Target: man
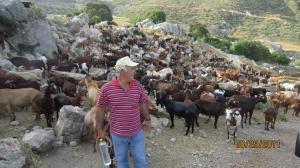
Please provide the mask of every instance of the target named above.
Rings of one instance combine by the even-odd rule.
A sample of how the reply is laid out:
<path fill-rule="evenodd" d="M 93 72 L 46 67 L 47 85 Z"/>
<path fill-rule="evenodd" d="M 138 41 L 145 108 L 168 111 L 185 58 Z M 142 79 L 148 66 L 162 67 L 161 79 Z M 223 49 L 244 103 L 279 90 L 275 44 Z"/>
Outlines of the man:
<path fill-rule="evenodd" d="M 151 128 L 151 120 L 148 111 L 147 100 L 148 102 L 148 96 L 146 95 L 142 86 L 139 82 L 134 79 L 135 67 L 139 64 L 134 62 L 128 57 L 123 57 L 117 61 L 115 67 L 117 74 L 111 81 L 103 86 L 100 90 L 97 105 L 99 108 L 97 119 L 99 123 L 99 128 L 98 135 L 100 138 L 104 138 L 103 130 L 104 110 L 108 106 L 109 116 L 110 132 L 113 144 L 113 146 L 118 168 L 128 168 L 128 150 L 130 151 L 133 158 L 134 166 L 136 168 L 147 168 L 146 154 L 145 150 L 144 135 L 142 128 L 142 124 L 145 131 L 149 131 Z M 143 124 L 141 118 L 141 114 L 144 119 Z"/>

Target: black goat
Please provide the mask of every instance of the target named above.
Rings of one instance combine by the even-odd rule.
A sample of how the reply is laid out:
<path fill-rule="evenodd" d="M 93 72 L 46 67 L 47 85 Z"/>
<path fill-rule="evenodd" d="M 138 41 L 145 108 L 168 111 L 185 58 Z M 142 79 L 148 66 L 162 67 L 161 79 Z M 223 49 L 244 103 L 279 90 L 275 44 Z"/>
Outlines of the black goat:
<path fill-rule="evenodd" d="M 215 116 L 215 118 L 214 127 L 217 128 L 217 122 L 220 115 L 224 115 L 225 114 L 226 102 L 226 98 L 222 96 L 216 96 L 216 102 L 212 102 L 204 100 L 199 99 L 195 101 L 194 102 L 198 110 L 198 114 L 200 113 L 209 116 L 209 120 L 211 116 Z"/>
<path fill-rule="evenodd" d="M 263 95 L 261 95 L 253 97 L 248 97 L 244 95 L 236 95 L 229 99 L 227 105 L 230 107 L 240 107 L 241 109 L 242 122 L 241 123 L 241 128 L 243 128 L 243 122 L 244 116 L 245 114 L 245 118 L 244 123 L 246 123 L 247 117 L 249 112 L 249 125 L 251 125 L 251 120 L 255 106 L 258 102 L 266 103 L 267 101 L 266 97 Z"/>
<path fill-rule="evenodd" d="M 175 127 L 174 126 L 174 115 L 176 115 L 180 117 L 184 117 L 187 127 L 186 134 L 184 135 L 188 135 L 191 125 L 192 127 L 192 134 L 194 131 L 194 120 L 197 115 L 197 113 L 195 109 L 190 105 L 182 102 L 172 101 L 174 100 L 169 100 L 168 97 L 169 96 L 166 90 L 161 90 L 159 94 L 159 102 L 165 106 L 168 113 L 169 113 L 171 120 L 171 128 Z"/>

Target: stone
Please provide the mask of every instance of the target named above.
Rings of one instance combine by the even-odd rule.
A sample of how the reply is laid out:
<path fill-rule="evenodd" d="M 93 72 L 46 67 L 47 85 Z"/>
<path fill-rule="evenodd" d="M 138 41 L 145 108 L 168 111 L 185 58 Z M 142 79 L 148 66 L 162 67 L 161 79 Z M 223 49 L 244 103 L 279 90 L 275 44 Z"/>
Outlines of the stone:
<path fill-rule="evenodd" d="M 57 137 L 57 140 L 61 141 L 65 143 L 70 143 L 71 141 L 80 139 L 83 134 L 84 122 L 84 118 L 85 114 L 81 108 L 76 106 L 75 107 L 70 105 L 64 105 L 60 110 L 59 114 L 59 118 L 56 124 L 55 129 L 55 133 Z"/>
<path fill-rule="evenodd" d="M 42 128 L 39 126 L 35 126 L 31 129 L 33 130 L 37 130 Z"/>
<path fill-rule="evenodd" d="M 199 133 L 200 137 L 205 138 L 207 138 L 208 137 L 207 133 L 202 130 L 200 130 Z"/>
<path fill-rule="evenodd" d="M 176 142 L 176 138 L 171 138 L 171 140 L 170 141 L 174 143 Z"/>
<path fill-rule="evenodd" d="M 163 127 L 168 127 L 170 122 L 171 121 L 167 118 L 160 118 L 161 124 Z"/>
<path fill-rule="evenodd" d="M 63 145 L 64 145 L 62 141 L 56 141 L 54 144 L 55 147 L 60 148 L 58 147 L 63 147 Z"/>
<path fill-rule="evenodd" d="M 11 124 L 9 125 L 14 126 L 18 126 L 20 124 L 19 121 L 13 121 L 9 123 Z"/>
<path fill-rule="evenodd" d="M 0 2 L 0 10 L 1 14 L 2 14 L 8 17 L 13 18 L 17 21 L 21 21 L 20 22 L 24 21 L 28 21 L 29 18 L 27 9 L 26 9 L 21 1 L 17 0 L 8 0 Z"/>
<path fill-rule="evenodd" d="M 236 150 L 235 153 L 240 154 L 241 152 L 241 150 Z"/>
<path fill-rule="evenodd" d="M 40 152 L 46 152 L 52 149 L 55 141 L 55 137 L 53 129 L 49 128 L 51 129 L 36 129 L 30 132 L 25 134 L 23 137 L 23 142 L 29 145 L 33 151 Z"/>
<path fill-rule="evenodd" d="M 155 117 L 152 115 L 150 115 L 151 119 L 151 123 L 154 128 L 154 129 L 159 128 L 161 128 L 161 124 L 160 120 Z"/>
<path fill-rule="evenodd" d="M 176 24 L 165 22 L 157 24 L 149 27 L 153 29 L 158 29 L 163 30 L 167 32 L 176 34 L 177 35 L 182 35 L 182 36 L 186 35 L 186 31 L 182 25 Z"/>
<path fill-rule="evenodd" d="M 74 147 L 78 145 L 77 141 L 71 141 L 70 144 L 71 147 Z"/>
<path fill-rule="evenodd" d="M 138 22 L 137 25 L 139 28 L 148 27 L 154 26 L 155 24 L 152 20 L 147 18 L 148 19 L 143 20 L 142 22 Z"/>
<path fill-rule="evenodd" d="M 12 71 L 16 71 L 16 66 L 12 64 L 9 60 L 3 59 L 1 59 L 0 62 L 0 67 L 2 67 L 4 69 Z"/>
<path fill-rule="evenodd" d="M 209 32 L 215 35 L 221 36 L 228 35 L 231 31 L 231 30 L 230 26 L 226 23 L 220 23 L 218 24 L 210 25 L 208 28 Z"/>
<path fill-rule="evenodd" d="M 17 139 L 11 138 L 6 138 L 4 139 L 0 139 L 0 167 L 3 168 L 21 168 L 25 167 L 26 162 L 25 161 L 25 157 L 22 151 L 21 152 L 21 147 L 19 142 Z"/>
<path fill-rule="evenodd" d="M 83 27 L 87 27 L 89 19 L 89 16 L 85 13 L 81 13 L 80 15 L 76 16 L 73 17 L 68 20 L 66 24 L 69 28 L 71 32 L 72 33 L 74 34 L 79 32 Z"/>

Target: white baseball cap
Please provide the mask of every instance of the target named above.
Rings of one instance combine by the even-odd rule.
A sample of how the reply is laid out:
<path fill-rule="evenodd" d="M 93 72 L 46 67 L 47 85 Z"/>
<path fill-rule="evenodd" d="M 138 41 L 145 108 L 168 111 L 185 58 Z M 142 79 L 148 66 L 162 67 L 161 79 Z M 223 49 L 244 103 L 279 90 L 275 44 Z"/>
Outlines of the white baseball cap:
<path fill-rule="evenodd" d="M 140 63 L 137 63 L 133 61 L 127 56 L 122 58 L 121 58 L 117 60 L 115 67 L 117 69 L 121 69 L 126 67 L 127 66 L 133 67 L 138 65 Z"/>

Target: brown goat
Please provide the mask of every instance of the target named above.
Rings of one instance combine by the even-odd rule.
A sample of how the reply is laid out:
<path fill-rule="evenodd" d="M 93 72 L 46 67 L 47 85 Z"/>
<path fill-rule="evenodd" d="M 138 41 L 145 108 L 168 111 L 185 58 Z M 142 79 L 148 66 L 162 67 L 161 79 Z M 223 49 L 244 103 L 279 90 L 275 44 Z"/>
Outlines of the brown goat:
<path fill-rule="evenodd" d="M 32 101 L 36 95 L 37 96 L 40 92 L 38 90 L 31 88 L 24 88 L 20 89 L 0 89 L 0 106 L 5 107 L 10 116 L 12 122 L 13 121 L 17 118 L 12 110 L 12 108 L 19 107 L 25 107 L 30 106 L 32 105 Z"/>
<path fill-rule="evenodd" d="M 269 108 L 264 112 L 265 118 L 265 130 L 269 130 L 269 123 L 271 123 L 271 128 L 274 129 L 274 127 L 278 111 L 277 113 L 277 109 L 276 109 L 272 107 L 271 107 Z"/>

